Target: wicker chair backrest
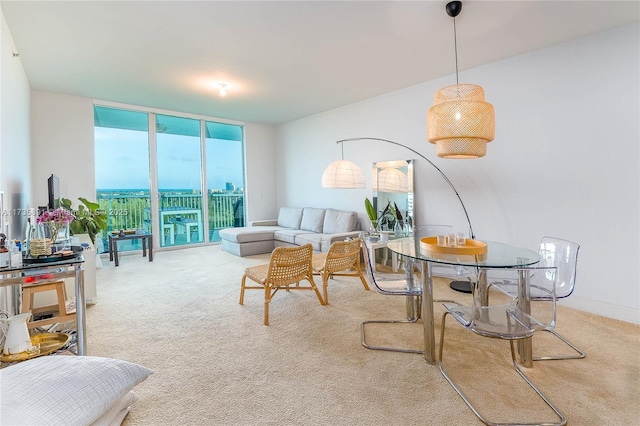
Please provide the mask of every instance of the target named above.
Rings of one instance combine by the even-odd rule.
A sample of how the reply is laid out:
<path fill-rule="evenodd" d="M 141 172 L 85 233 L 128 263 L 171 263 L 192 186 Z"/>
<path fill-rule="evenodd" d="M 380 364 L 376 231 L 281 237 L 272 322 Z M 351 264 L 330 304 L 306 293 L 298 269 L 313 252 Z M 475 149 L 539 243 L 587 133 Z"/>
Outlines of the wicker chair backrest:
<path fill-rule="evenodd" d="M 307 244 L 297 247 L 277 247 L 272 253 L 266 282 L 276 286 L 286 285 L 299 282 L 303 279 L 308 279 L 312 274 L 312 259 L 313 249 L 311 244 Z"/>

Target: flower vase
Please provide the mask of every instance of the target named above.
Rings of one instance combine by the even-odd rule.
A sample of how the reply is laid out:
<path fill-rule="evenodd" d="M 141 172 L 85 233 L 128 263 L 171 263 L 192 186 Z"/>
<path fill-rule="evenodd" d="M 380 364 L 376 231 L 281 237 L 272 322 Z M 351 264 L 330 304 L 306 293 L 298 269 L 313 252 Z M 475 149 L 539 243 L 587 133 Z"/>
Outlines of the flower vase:
<path fill-rule="evenodd" d="M 395 237 L 399 238 L 404 237 L 406 236 L 405 232 L 403 228 L 399 223 L 400 222 L 396 222 L 394 228 L 394 233 Z"/>
<path fill-rule="evenodd" d="M 376 219 L 375 221 L 371 221 L 369 229 L 369 235 L 377 238 L 380 234 L 380 225 L 378 221 Z"/>

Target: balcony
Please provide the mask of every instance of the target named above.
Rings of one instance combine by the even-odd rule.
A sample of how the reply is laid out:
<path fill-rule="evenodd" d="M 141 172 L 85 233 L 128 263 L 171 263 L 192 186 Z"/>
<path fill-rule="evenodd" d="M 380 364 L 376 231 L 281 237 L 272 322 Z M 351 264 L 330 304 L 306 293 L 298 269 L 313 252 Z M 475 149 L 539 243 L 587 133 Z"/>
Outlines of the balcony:
<path fill-rule="evenodd" d="M 209 229 L 206 242 L 215 242 L 219 241 L 218 231 L 224 228 L 238 226 L 244 226 L 244 214 L 243 205 L 244 193 L 208 193 L 208 211 L 203 213 L 203 201 L 201 193 L 185 193 L 178 191 L 161 191 L 159 200 L 160 228 L 163 234 L 161 242 L 162 247 L 182 245 L 197 242 L 203 242 L 205 229 Z M 100 190 L 97 194 L 97 201 L 101 208 L 107 212 L 108 218 L 108 230 L 101 235 L 104 244 L 103 251 L 107 249 L 107 232 L 122 229 L 151 229 L 151 218 L 152 214 L 149 191 L 119 190 Z M 140 241 L 133 240 L 130 247 L 122 247 L 123 250 L 135 250 L 141 248 L 135 245 Z"/>

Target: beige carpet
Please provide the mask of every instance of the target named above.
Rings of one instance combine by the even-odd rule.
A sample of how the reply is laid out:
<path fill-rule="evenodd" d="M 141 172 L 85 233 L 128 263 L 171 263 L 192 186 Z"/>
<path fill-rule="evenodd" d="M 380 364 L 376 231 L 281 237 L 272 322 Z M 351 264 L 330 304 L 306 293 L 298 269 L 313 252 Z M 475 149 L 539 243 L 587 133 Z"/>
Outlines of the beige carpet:
<path fill-rule="evenodd" d="M 152 376 L 135 389 L 140 398 L 123 424 L 128 425 L 465 425 L 481 424 L 442 376 L 437 366 L 427 364 L 421 355 L 373 351 L 360 346 L 360 322 L 366 319 L 403 319 L 404 299 L 365 291 L 359 280 L 342 277 L 330 282 L 329 306 L 321 306 L 312 292 L 279 292 L 271 303 L 270 326 L 262 326 L 263 292 L 249 291 L 243 307 L 238 304 L 240 281 L 245 266 L 268 262 L 268 255 L 240 258 L 221 251 L 219 245 L 156 253 L 152 264 L 139 255 L 122 256 L 119 268 L 107 263 L 98 272 L 98 304 L 89 307 L 87 317 L 88 354 L 134 361 L 156 371 Z M 640 416 L 640 327 L 573 310 L 559 308 L 557 329 L 588 353 L 583 360 L 535 362 L 528 374 L 574 425 L 636 425 Z M 511 368 L 508 342 L 476 337 L 448 317 L 444 360 L 448 370 L 487 417 L 499 421 L 555 420 L 553 414 Z M 371 328 L 371 341 L 420 347 L 421 324 Z M 436 297 L 455 297 L 464 302 L 468 296 L 451 291 L 444 283 L 435 283 Z M 537 353 L 551 345 L 561 352 L 564 348 L 550 337 L 547 342 L 534 342 Z M 442 307 L 437 305 L 436 327 L 440 328 Z"/>

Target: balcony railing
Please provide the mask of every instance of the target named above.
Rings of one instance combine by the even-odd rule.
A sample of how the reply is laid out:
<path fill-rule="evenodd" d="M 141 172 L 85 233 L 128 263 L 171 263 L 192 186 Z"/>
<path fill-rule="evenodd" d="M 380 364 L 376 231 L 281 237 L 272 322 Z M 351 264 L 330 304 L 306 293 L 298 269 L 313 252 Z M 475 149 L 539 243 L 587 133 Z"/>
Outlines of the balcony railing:
<path fill-rule="evenodd" d="M 128 193 L 121 191 L 106 191 L 97 193 L 97 201 L 101 208 L 108 213 L 108 231 L 123 229 L 145 229 L 145 220 L 149 221 L 148 214 L 151 210 L 150 195 L 146 192 L 136 192 Z M 208 201 L 208 215 L 202 218 L 208 217 L 209 231 L 209 241 L 217 241 L 217 230 L 224 228 L 238 226 L 244 226 L 243 194 L 233 193 L 210 193 Z M 162 192 L 159 201 L 159 210 L 169 210 L 178 208 L 202 211 L 202 195 L 198 193 L 188 193 Z M 106 232 L 102 236 L 106 241 Z"/>

